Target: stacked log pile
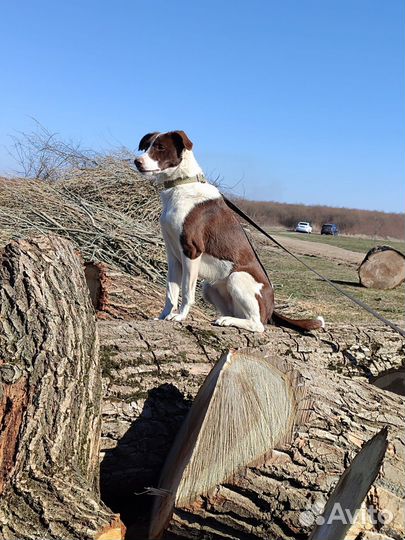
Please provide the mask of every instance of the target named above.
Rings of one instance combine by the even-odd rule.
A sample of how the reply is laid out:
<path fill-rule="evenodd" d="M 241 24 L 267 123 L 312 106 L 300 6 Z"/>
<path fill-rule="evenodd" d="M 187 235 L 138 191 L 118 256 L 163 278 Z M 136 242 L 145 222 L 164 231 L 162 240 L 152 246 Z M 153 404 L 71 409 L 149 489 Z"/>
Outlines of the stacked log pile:
<path fill-rule="evenodd" d="M 358 384 L 348 384 L 343 392 L 339 379 L 328 381 L 329 398 L 325 398 L 324 377 L 317 376 L 315 370 L 296 363 L 297 370 L 291 371 L 291 364 L 282 364 L 248 352 L 241 351 L 226 353 L 213 369 L 201 388 L 166 462 L 159 486 L 163 491 L 156 499 L 151 528 L 151 538 L 160 538 L 164 529 L 183 537 L 199 537 L 203 532 L 217 538 L 305 538 L 307 529 L 302 508 L 309 508 L 328 496 L 330 486 L 339 476 L 339 464 L 350 458 L 351 443 L 360 444 L 359 435 L 366 437 L 394 409 L 398 411 L 399 403 L 382 400 L 371 415 L 365 404 L 373 400 L 375 391 L 370 385 L 354 401 L 351 395 Z M 338 489 L 332 499 L 345 505 L 340 509 L 353 511 L 359 508 L 378 472 L 384 455 L 385 477 L 376 484 L 374 498 L 367 501 L 367 506 L 379 514 L 391 515 L 385 531 L 403 532 L 403 512 L 401 508 L 402 485 L 398 475 L 403 464 L 404 446 L 399 420 L 392 440 L 393 452 L 385 457 L 385 434 L 375 449 L 372 444 L 365 459 L 353 462 L 351 471 L 340 484 L 344 489 Z M 345 537 L 336 534 L 342 524 L 338 519 L 328 525 L 335 533 L 314 536 L 326 540 L 340 540 Z M 363 521 L 352 526 L 350 538 L 355 538 L 359 532 L 370 524 Z M 347 414 L 349 405 L 356 405 L 356 415 Z M 296 437 L 291 439 L 292 423 L 296 424 Z M 364 418 L 374 425 L 364 429 Z M 378 523 L 379 530 L 384 529 L 385 523 Z M 350 521 L 345 524 L 348 531 Z"/>
<path fill-rule="evenodd" d="M 302 335 L 281 328 L 271 327 L 263 334 L 250 334 L 234 329 L 215 328 L 202 323 L 174 324 L 157 321 L 99 322 L 106 387 L 106 399 L 103 411 L 103 432 L 102 447 L 105 452 L 102 469 L 105 489 L 118 497 L 143 491 L 146 486 L 157 486 L 159 474 L 177 432 L 195 395 L 221 352 L 230 348 L 244 348 L 284 360 L 307 380 L 316 409 L 311 421 L 300 427 L 292 444 L 279 447 L 277 452 L 247 472 L 238 485 L 221 487 L 219 500 L 224 503 L 222 514 L 211 499 L 206 499 L 198 517 L 193 514 L 193 524 L 184 512 L 172 529 L 178 534 L 199 538 L 204 524 L 216 519 L 217 535 L 228 512 L 244 515 L 243 504 L 250 508 L 258 496 L 262 497 L 266 515 L 256 508 L 256 515 L 239 519 L 239 533 L 236 527 L 232 537 L 241 538 L 251 526 L 250 517 L 257 525 L 256 538 L 305 538 L 305 527 L 299 528 L 298 513 L 309 504 L 325 499 L 350 459 L 373 434 L 387 424 L 392 426 L 390 463 L 384 468 L 390 472 L 385 485 L 383 479 L 377 491 L 370 495 L 370 501 L 379 497 L 387 506 L 389 497 L 395 510 L 400 503 L 403 492 L 397 481 L 403 458 L 402 420 L 400 412 L 402 404 L 400 397 L 373 387 L 368 376 L 402 364 L 405 343 L 403 338 L 388 328 L 341 326 L 330 332 L 308 335 Z M 229 505 L 235 505 L 232 512 L 225 502 L 225 492 L 230 498 Z M 395 486 L 388 496 L 385 490 L 394 480 Z M 246 495 L 249 486 L 253 486 L 250 495 Z M 399 515 L 395 527 L 402 521 Z M 134 508 L 137 500 L 136 495 L 133 499 Z"/>
<path fill-rule="evenodd" d="M 127 539 L 146 538 L 140 523 L 158 497 L 159 477 L 174 442 L 200 388 L 224 352 L 249 350 L 249 355 L 292 374 L 306 387 L 308 415 L 296 415 L 288 436 L 269 440 L 267 449 L 240 461 L 187 501 L 175 500 L 164 524 L 166 538 L 307 539 L 314 525 L 300 518 L 329 497 L 342 474 L 365 443 L 387 426 L 388 445 L 380 472 L 363 505 L 388 512 L 392 519 L 374 524 L 369 520 L 358 521 L 347 534 L 347 539 L 395 540 L 404 536 L 402 507 L 404 491 L 400 481 L 404 458 L 402 407 L 405 339 L 382 325 L 337 325 L 318 333 L 304 335 L 286 329 L 269 326 L 264 334 L 253 334 L 230 328 L 216 328 L 209 323 L 208 310 L 195 309 L 192 318 L 183 324 L 149 320 L 158 314 L 164 294 L 165 255 L 157 224 L 159 203 L 154 188 L 143 183 L 126 164 L 110 162 L 92 170 L 76 171 L 72 178 L 56 184 L 32 182 L 11 184 L 2 180 L 0 192 L 1 239 L 19 238 L 3 249 L 1 270 L 0 373 L 2 384 L 0 399 L 0 531 L 5 540 L 40 538 L 94 539 L 122 538 L 124 528 L 115 513 L 119 511 L 128 527 Z M 101 500 L 98 491 L 98 457 L 101 463 Z M 23 240 L 33 232 L 48 235 L 39 239 Z M 212 434 L 219 428 L 210 416 Z"/>

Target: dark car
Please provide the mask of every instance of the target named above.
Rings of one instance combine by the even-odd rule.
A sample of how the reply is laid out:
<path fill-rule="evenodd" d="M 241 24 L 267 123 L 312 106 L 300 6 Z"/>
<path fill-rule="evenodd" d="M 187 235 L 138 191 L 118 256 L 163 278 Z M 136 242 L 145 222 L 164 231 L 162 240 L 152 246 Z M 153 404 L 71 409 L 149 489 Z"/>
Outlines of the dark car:
<path fill-rule="evenodd" d="M 338 227 L 336 224 L 330 223 L 326 223 L 328 224 L 323 224 L 321 230 L 321 234 L 332 235 L 338 235 L 339 232 Z"/>

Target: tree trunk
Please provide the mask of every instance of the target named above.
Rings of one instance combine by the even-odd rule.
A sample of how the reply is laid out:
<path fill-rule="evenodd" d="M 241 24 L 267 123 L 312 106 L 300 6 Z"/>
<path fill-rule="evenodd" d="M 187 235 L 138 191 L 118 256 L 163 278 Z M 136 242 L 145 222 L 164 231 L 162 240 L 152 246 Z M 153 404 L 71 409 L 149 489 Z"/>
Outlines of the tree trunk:
<path fill-rule="evenodd" d="M 364 489 L 363 498 L 355 499 L 363 484 L 372 483 L 367 477 L 370 472 L 377 474 L 379 468 L 381 449 L 360 463 L 346 479 L 353 497 L 342 498 L 343 512 L 357 508 L 368 491 L 365 504 L 371 515 L 361 512 L 346 538 L 354 539 L 364 530 L 370 529 L 399 539 L 404 537 L 404 492 L 401 473 L 405 464 L 402 414 L 403 400 L 391 393 L 385 393 L 366 383 L 351 380 L 293 359 L 284 366 L 298 374 L 286 387 L 280 386 L 280 376 L 270 371 L 275 359 L 267 359 L 268 371 L 254 366 L 265 364 L 265 358 L 237 352 L 229 355 L 239 359 L 234 374 L 225 381 L 219 380 L 210 397 L 209 408 L 201 407 L 201 398 L 207 385 L 203 386 L 174 445 L 163 474 L 151 527 L 151 538 L 160 538 L 165 526 L 169 531 L 163 538 L 178 537 L 247 540 L 259 539 L 286 540 L 306 539 L 322 507 L 354 454 L 378 431 L 389 425 L 390 450 L 383 458 L 383 472 L 369 491 Z M 309 416 L 296 416 L 293 390 L 302 390 L 300 379 L 305 382 L 307 395 L 304 401 L 295 398 Z M 297 422 L 292 437 L 286 437 L 291 421 Z M 242 467 L 238 458 L 250 453 L 250 457 Z M 308 511 L 312 511 L 314 522 L 308 522 Z M 249 391 L 257 405 L 249 404 Z M 259 416 L 263 413 L 269 424 L 260 421 Z M 262 436 L 266 438 L 268 445 L 264 452 Z M 253 390 L 249 381 L 254 378 L 256 382 Z M 381 518 L 372 523 L 373 514 Z M 250 452 L 254 445 L 258 452 Z M 281 441 L 274 435 L 280 433 Z"/>
<path fill-rule="evenodd" d="M 101 360 L 106 389 L 103 405 L 102 441 L 102 488 L 114 510 L 126 506 L 130 523 L 135 517 L 135 508 L 143 506 L 143 516 L 153 497 L 134 495 L 149 486 L 157 487 L 159 474 L 171 446 L 197 392 L 223 350 L 248 347 L 250 351 L 269 354 L 273 358 L 281 358 L 293 367 L 317 381 L 313 393 L 320 403 L 319 414 L 314 422 L 301 428 L 296 444 L 305 444 L 302 450 L 282 449 L 263 470 L 252 474 L 265 479 L 268 469 L 273 470 L 271 483 L 276 492 L 283 487 L 284 502 L 274 501 L 276 523 L 284 527 L 281 517 L 288 505 L 290 485 L 292 500 L 302 501 L 300 494 L 305 493 L 311 498 L 328 493 L 347 463 L 347 459 L 384 424 L 384 411 L 388 425 L 392 420 L 395 430 L 401 422 L 395 416 L 401 398 L 370 386 L 369 379 L 385 370 L 401 366 L 404 357 L 405 341 L 402 336 L 382 325 L 368 326 L 339 325 L 325 331 L 306 335 L 270 325 L 263 334 L 254 334 L 231 328 L 220 328 L 201 322 L 183 324 L 159 321 L 100 321 L 98 325 L 101 342 Z M 295 538 L 288 521 L 293 519 L 287 510 L 285 533 L 279 532 L 279 538 Z M 285 471 L 282 458 L 287 461 L 291 453 L 291 461 Z M 378 400 L 382 401 L 381 417 L 378 412 Z M 313 452 L 319 451 L 322 456 L 314 458 Z M 270 498 L 264 506 L 270 507 Z M 306 463 L 309 471 L 305 478 Z"/>
<path fill-rule="evenodd" d="M 366 255 L 358 270 L 360 282 L 364 287 L 378 289 L 393 289 L 402 283 L 405 279 L 405 256 L 400 252 L 387 246 L 379 246 L 370 250 Z"/>
<path fill-rule="evenodd" d="M 55 237 L 41 237 L 11 242 L 1 251 L 0 284 L 0 375 L 2 390 L 0 399 L 0 537 L 5 540 L 30 539 L 123 539 L 124 530 L 120 520 L 101 501 L 99 495 L 99 459 L 101 384 L 101 374 L 99 364 L 99 349 L 95 318 L 79 257 L 75 254 L 71 242 Z"/>

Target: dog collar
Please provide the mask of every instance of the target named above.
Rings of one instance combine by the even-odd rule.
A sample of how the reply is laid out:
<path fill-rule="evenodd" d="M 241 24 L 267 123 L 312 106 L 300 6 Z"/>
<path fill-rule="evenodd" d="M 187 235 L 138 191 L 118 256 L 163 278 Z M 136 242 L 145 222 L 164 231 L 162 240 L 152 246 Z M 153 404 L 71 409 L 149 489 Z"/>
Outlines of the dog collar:
<path fill-rule="evenodd" d="M 180 178 L 173 180 L 168 180 L 164 182 L 164 185 L 165 189 L 169 189 L 180 185 L 199 182 L 205 183 L 206 181 L 203 175 L 197 175 L 192 177 L 186 178 Z"/>

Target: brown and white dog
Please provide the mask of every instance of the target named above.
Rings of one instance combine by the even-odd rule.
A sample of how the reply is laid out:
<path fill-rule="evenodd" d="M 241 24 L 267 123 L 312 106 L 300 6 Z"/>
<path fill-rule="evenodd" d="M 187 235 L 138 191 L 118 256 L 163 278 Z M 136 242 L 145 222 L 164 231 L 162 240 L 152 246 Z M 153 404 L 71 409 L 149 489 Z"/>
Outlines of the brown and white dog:
<path fill-rule="evenodd" d="M 323 318 L 292 320 L 274 312 L 274 292 L 236 216 L 226 204 L 217 188 L 206 181 L 192 151 L 193 144 L 183 131 L 174 131 L 166 133 L 151 133 L 144 136 L 139 143 L 139 150 L 145 152 L 135 160 L 136 167 L 142 174 L 154 177 L 165 188 L 160 192 L 163 207 L 160 222 L 168 256 L 168 268 L 166 302 L 159 319 L 183 321 L 194 303 L 197 278 L 203 278 L 203 294 L 205 299 L 216 307 L 221 315 L 214 323 L 221 326 L 232 326 L 261 333 L 271 318 L 284 325 L 303 330 L 317 329 L 324 326 Z M 181 290 L 181 307 L 177 309 Z"/>

